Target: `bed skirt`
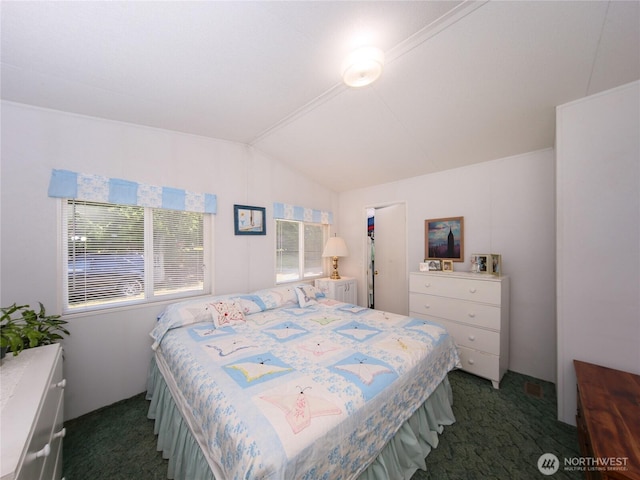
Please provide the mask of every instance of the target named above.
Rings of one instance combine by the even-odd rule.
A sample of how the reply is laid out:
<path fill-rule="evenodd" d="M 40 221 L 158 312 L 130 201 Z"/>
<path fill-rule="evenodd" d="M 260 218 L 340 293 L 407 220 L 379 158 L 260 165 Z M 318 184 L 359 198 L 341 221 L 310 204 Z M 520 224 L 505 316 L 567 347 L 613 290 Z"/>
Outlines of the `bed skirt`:
<path fill-rule="evenodd" d="M 432 449 L 438 446 L 438 435 L 443 432 L 444 426 L 454 424 L 455 418 L 452 410 L 453 398 L 449 381 L 447 376 L 419 409 L 407 420 L 378 456 L 358 478 L 358 480 L 377 480 L 402 479 L 409 480 L 417 469 L 426 469 L 425 459 Z M 154 432 L 158 437 L 157 448 L 169 462 L 168 467 L 167 478 L 177 480 L 226 480 L 216 478 L 209 467 L 205 457 L 174 402 L 168 387 L 153 358 L 149 374 L 146 398 L 150 401 L 148 418 L 155 420 Z"/>

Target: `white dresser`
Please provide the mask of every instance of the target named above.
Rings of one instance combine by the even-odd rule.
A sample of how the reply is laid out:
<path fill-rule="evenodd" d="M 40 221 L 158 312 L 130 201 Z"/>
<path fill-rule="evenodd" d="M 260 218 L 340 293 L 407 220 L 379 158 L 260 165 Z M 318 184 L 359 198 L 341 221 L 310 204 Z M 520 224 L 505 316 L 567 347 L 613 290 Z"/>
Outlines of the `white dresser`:
<path fill-rule="evenodd" d="M 0 466 L 1 480 L 45 480 L 60 479 L 62 470 L 62 439 L 66 433 L 63 427 L 63 390 L 66 382 L 63 378 L 62 348 L 57 344 L 23 350 L 16 358 L 10 353 L 3 359 L 0 368 L 0 385 L 2 400 L 0 415 L 1 419 L 0 434 Z"/>
<path fill-rule="evenodd" d="M 357 282 L 355 278 L 349 277 L 342 277 L 336 280 L 328 278 L 324 278 L 315 280 L 315 286 L 329 298 L 356 305 L 357 303 Z"/>
<path fill-rule="evenodd" d="M 462 365 L 464 370 L 492 381 L 494 388 L 499 388 L 499 383 L 508 368 L 509 346 L 509 277 L 505 276 L 498 277 L 490 275 L 459 272 L 411 272 L 410 277 L 410 316 L 432 320 L 444 326 L 454 338 L 460 354 Z"/>

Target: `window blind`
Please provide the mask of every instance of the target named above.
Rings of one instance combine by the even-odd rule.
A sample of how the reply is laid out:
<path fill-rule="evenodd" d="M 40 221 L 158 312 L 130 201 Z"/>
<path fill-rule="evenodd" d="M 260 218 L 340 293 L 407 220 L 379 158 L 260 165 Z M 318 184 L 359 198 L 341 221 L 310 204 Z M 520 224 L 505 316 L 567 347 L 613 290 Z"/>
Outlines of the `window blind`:
<path fill-rule="evenodd" d="M 63 242 L 65 246 L 62 261 L 67 268 L 63 278 L 66 295 L 63 308 L 65 312 L 108 307 L 124 303 L 151 301 L 160 297 L 172 296 L 176 297 L 207 293 L 204 274 L 205 257 L 204 224 L 204 213 L 92 202 L 68 199 L 64 202 L 63 215 Z"/>

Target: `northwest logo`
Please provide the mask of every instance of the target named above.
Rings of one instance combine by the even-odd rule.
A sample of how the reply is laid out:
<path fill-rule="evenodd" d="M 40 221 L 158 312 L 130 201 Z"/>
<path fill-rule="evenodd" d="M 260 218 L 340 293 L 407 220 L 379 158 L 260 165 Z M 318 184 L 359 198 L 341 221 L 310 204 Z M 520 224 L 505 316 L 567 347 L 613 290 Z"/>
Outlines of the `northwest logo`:
<path fill-rule="evenodd" d="M 545 453 L 539 457 L 537 464 L 539 470 L 542 474 L 547 476 L 555 474 L 558 470 L 560 465 L 559 459 L 555 455 L 551 453 Z"/>

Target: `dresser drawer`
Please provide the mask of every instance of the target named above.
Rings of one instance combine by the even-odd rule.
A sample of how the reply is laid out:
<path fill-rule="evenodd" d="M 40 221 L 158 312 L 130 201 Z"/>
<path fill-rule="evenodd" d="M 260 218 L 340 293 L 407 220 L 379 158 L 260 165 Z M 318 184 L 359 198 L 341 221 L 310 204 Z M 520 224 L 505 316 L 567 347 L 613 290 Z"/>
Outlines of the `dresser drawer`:
<path fill-rule="evenodd" d="M 496 305 L 501 305 L 501 287 L 500 282 L 488 279 L 462 278 L 448 274 L 430 275 L 422 275 L 418 273 L 412 273 L 410 276 L 410 291 L 432 295 L 455 298 L 465 300 Z"/>
<path fill-rule="evenodd" d="M 500 330 L 501 320 L 501 311 L 500 307 L 455 299 L 417 293 L 410 293 L 410 311 L 419 314 L 451 320 L 498 331 Z"/>
<path fill-rule="evenodd" d="M 63 412 L 63 396 L 61 395 L 58 403 L 55 422 L 49 442 L 50 448 L 50 453 L 45 460 L 41 476 L 41 480 L 46 480 L 58 478 L 61 478 L 62 464 L 62 444 L 66 431 L 63 426 L 64 415 Z"/>
<path fill-rule="evenodd" d="M 442 319 L 433 319 L 437 322 L 447 329 L 447 330 L 453 337 L 456 345 L 463 346 L 495 355 L 500 355 L 500 333 L 454 322 Z"/>
<path fill-rule="evenodd" d="M 468 372 L 491 380 L 498 381 L 500 380 L 500 357 L 498 356 L 482 352 L 462 346 L 458 347 L 462 368 L 462 369 Z"/>

